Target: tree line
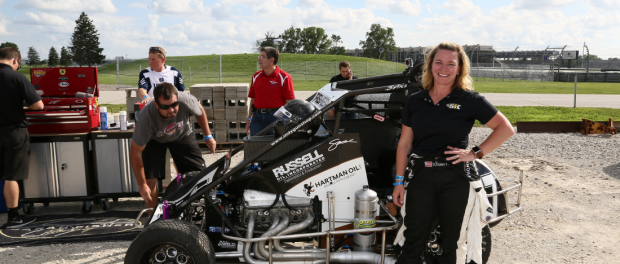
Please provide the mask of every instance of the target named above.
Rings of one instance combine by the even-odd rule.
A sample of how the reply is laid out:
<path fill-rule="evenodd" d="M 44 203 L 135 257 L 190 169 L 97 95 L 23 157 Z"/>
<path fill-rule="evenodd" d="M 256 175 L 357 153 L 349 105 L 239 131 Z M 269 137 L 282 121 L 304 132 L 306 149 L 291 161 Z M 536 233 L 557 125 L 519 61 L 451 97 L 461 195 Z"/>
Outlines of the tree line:
<path fill-rule="evenodd" d="M 90 66 L 103 63 L 106 57 L 102 53 L 104 48 L 100 48 L 99 34 L 92 21 L 88 17 L 86 13 L 82 12 L 76 21 L 76 25 L 70 41 L 70 45 L 66 47 L 62 46 L 59 53 L 55 47 L 50 48 L 47 59 L 41 60 L 40 56 L 37 50 L 32 46 L 28 48 L 27 58 L 29 66 L 39 65 L 43 64 L 51 67 L 58 66 L 68 66 L 73 64 L 74 62 L 80 66 L 86 65 Z M 13 47 L 19 50 L 17 44 L 10 42 L 5 42 L 0 44 L 0 48 L 9 47 Z"/>
<path fill-rule="evenodd" d="M 335 34 L 328 36 L 323 28 L 317 27 L 296 28 L 292 26 L 277 36 L 273 30 L 266 31 L 264 39 L 257 40 L 253 45 L 256 52 L 260 52 L 260 49 L 265 46 L 273 46 L 278 48 L 281 53 L 329 54 L 345 54 L 345 48 L 339 44 L 343 43 L 340 36 Z M 363 56 L 372 58 L 385 59 L 387 53 L 398 51 L 394 40 L 394 32 L 392 28 L 388 27 L 384 28 L 379 24 L 372 24 L 364 40 L 360 40 L 359 44 L 364 51 Z"/>

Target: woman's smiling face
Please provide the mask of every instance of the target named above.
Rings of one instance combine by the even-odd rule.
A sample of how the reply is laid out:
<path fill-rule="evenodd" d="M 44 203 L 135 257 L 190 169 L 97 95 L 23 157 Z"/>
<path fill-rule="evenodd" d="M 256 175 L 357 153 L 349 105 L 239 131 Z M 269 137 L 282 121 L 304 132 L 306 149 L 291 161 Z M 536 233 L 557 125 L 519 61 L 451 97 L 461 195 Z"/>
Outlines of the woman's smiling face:
<path fill-rule="evenodd" d="M 435 85 L 448 85 L 453 86 L 457 75 L 460 71 L 459 59 L 458 58 L 458 53 L 454 51 L 439 49 L 435 55 L 432 64 L 432 71 Z"/>

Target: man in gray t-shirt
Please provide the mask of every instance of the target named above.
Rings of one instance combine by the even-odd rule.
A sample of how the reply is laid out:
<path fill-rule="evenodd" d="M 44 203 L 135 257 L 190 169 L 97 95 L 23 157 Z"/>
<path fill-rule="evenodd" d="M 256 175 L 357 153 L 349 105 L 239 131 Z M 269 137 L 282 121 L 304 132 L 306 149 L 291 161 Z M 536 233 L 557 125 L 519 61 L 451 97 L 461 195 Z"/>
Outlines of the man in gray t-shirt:
<path fill-rule="evenodd" d="M 154 99 L 152 103 L 148 103 L 142 110 L 132 138 L 131 155 L 132 165 L 139 188 L 140 194 L 146 202 L 148 208 L 154 207 L 157 203 L 158 192 L 156 184 L 158 178 L 165 178 L 166 149 L 169 149 L 179 173 L 205 170 L 205 166 L 201 151 L 193 135 L 189 117 L 193 115 L 204 132 L 206 145 L 210 148 L 211 154 L 215 152 L 216 143 L 211 134 L 205 112 L 195 97 L 187 93 L 179 92 L 171 83 L 161 83 L 154 88 Z"/>

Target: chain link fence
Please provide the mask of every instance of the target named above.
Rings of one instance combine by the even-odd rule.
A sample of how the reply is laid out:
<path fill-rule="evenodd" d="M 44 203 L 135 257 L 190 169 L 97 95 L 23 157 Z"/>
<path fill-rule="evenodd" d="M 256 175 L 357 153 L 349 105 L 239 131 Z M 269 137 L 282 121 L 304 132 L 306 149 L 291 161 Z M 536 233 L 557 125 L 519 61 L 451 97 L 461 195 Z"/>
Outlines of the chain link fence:
<path fill-rule="evenodd" d="M 174 67 L 181 72 L 186 87 L 199 83 L 221 83 L 250 82 L 252 75 L 260 69 L 257 61 L 233 55 L 229 56 L 211 55 L 207 56 L 189 56 L 182 59 L 167 58 L 165 64 Z M 339 73 L 339 61 L 287 61 L 280 58 L 277 66 L 291 75 L 294 81 L 323 81 L 328 82 L 331 78 Z M 119 89 L 137 87 L 139 72 L 149 66 L 148 59 L 131 60 L 127 59 L 119 59 L 116 64 L 111 64 L 100 68 L 100 83 L 117 83 Z M 354 75 L 361 78 L 390 74 L 404 71 L 406 67 L 403 63 L 376 61 L 351 61 L 351 68 Z"/>

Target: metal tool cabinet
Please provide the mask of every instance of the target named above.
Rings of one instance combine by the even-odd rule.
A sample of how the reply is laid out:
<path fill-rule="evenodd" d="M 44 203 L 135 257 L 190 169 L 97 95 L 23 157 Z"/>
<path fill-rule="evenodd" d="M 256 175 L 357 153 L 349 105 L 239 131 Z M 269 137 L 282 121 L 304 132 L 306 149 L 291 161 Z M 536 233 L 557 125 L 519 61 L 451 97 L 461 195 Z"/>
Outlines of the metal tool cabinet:
<path fill-rule="evenodd" d="M 27 179 L 23 181 L 23 191 L 24 197 L 21 201 L 28 205 L 24 207 L 24 211 L 27 215 L 32 213 L 34 209 L 34 203 L 42 203 L 46 206 L 51 202 L 83 201 L 82 210 L 85 214 L 92 210 L 93 193 L 91 188 L 92 174 L 91 147 L 90 149 L 89 133 L 72 133 L 70 134 L 42 134 L 30 135 L 30 154 L 29 175 Z"/>
<path fill-rule="evenodd" d="M 109 198 L 116 202 L 118 198 L 131 197 L 140 197 L 139 190 L 135 175 L 132 168 L 130 153 L 133 133 L 133 129 L 126 131 L 113 130 L 103 131 L 95 131 L 91 132 L 91 137 L 93 144 L 93 150 L 94 172 L 96 185 L 95 190 L 95 201 L 100 203 L 103 210 L 110 210 Z M 161 194 L 161 181 L 158 181 L 158 189 Z"/>

